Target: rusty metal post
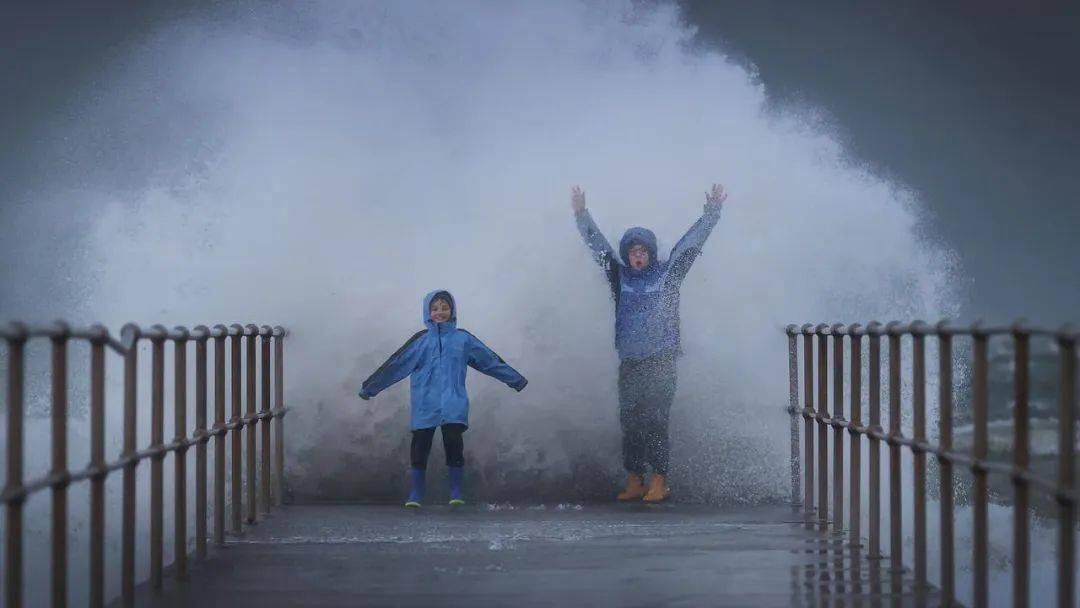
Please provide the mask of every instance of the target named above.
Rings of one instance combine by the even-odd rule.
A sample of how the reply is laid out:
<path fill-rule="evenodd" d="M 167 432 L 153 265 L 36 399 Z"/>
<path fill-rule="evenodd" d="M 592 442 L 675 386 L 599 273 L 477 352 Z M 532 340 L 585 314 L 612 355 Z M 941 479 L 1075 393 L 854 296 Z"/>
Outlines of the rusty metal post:
<path fill-rule="evenodd" d="M 890 562 L 892 574 L 896 575 L 903 570 L 902 553 L 902 496 L 901 473 L 901 444 L 889 442 L 890 514 Z M 889 349 L 889 439 L 900 439 L 903 435 L 901 425 L 901 334 L 898 329 L 899 324 L 891 321 L 887 326 Z"/>
<path fill-rule="evenodd" d="M 804 510 L 811 512 L 814 508 L 814 436 L 813 432 L 814 422 L 813 416 L 814 410 L 813 336 L 811 332 L 811 327 L 808 323 L 801 328 L 804 348 L 804 418 L 805 422 L 804 433 L 804 447 L 805 455 L 804 459 L 805 475 Z"/>
<path fill-rule="evenodd" d="M 824 420 L 818 419 L 818 522 L 824 528 L 828 523 L 828 427 Z M 820 414 L 824 416 L 828 416 L 828 364 L 827 325 L 822 324 L 816 327 L 818 354 L 818 375 L 817 379 L 818 387 L 818 394 L 817 401 Z"/>
<path fill-rule="evenodd" d="M 1077 378 L 1076 339 L 1068 326 L 1061 330 L 1058 340 L 1060 364 L 1059 405 L 1058 487 L 1057 499 L 1059 512 L 1057 605 L 1062 608 L 1075 606 L 1075 464 L 1076 407 L 1077 403 L 1076 382 Z"/>
<path fill-rule="evenodd" d="M 800 453 L 799 438 L 798 395 L 798 365 L 797 342 L 797 327 L 790 324 L 786 329 L 788 341 L 789 402 L 789 410 L 791 419 L 790 442 L 791 504 L 797 506 L 801 504 Z"/>
<path fill-rule="evenodd" d="M 140 331 L 137 325 L 129 324 L 121 330 L 122 340 L 126 350 L 124 369 L 124 424 L 123 457 L 126 461 L 123 469 L 122 526 L 122 603 L 125 608 L 134 607 L 135 567 L 136 470 L 138 462 L 136 458 L 137 386 L 137 350 Z"/>
<path fill-rule="evenodd" d="M 253 325 L 249 325 L 245 328 L 247 363 L 246 370 L 247 404 L 246 413 L 250 421 L 247 426 L 246 458 L 247 468 L 247 475 L 246 479 L 248 503 L 247 524 L 255 523 L 257 510 L 256 447 L 257 421 L 252 418 L 256 412 L 256 348 L 257 328 Z"/>
<path fill-rule="evenodd" d="M 150 585 L 156 592 L 162 588 L 163 578 L 163 455 L 155 454 L 151 456 L 150 533 Z M 151 328 L 152 361 L 151 418 L 151 449 L 160 448 L 164 442 L 164 346 L 166 331 L 164 327 L 157 325 Z"/>
<path fill-rule="evenodd" d="M 940 500 L 941 591 L 943 605 L 948 605 L 955 600 L 954 531 L 953 508 L 954 497 L 953 482 L 953 464 L 947 459 L 939 456 Z M 953 398 L 952 379 L 952 337 L 947 332 L 946 323 L 942 322 L 938 324 L 939 364 L 939 444 L 942 451 L 949 452 L 952 448 L 952 402 Z"/>
<path fill-rule="evenodd" d="M 67 495 L 69 473 L 67 463 L 67 411 L 68 407 L 67 358 L 67 343 L 70 330 L 64 322 L 57 322 L 59 332 L 52 338 L 51 360 L 52 400 L 51 404 L 52 458 L 51 475 L 58 481 L 52 488 L 52 553 L 51 557 L 52 573 L 52 607 L 64 607 L 67 602 L 67 545 L 68 506 Z"/>
<path fill-rule="evenodd" d="M 102 608 L 104 604 L 104 562 L 105 558 L 104 537 L 105 505 L 105 395 L 105 329 L 97 325 L 94 329 L 97 335 L 91 340 L 90 386 L 90 466 L 93 471 L 90 479 L 89 603 L 92 608 Z"/>
<path fill-rule="evenodd" d="M 844 428 L 838 425 L 833 427 L 833 524 L 836 532 L 843 531 L 844 451 Z M 844 417 L 844 381 L 843 377 L 844 363 L 844 346 L 843 325 L 838 324 L 831 327 L 833 350 L 833 407 L 832 418 L 834 422 L 844 422 Z"/>
<path fill-rule="evenodd" d="M 186 328 L 178 327 L 174 329 L 180 336 L 174 342 L 174 441 L 179 444 L 174 456 L 174 563 L 177 579 L 185 579 L 187 575 L 187 535 L 186 531 L 187 515 L 186 462 L 187 448 L 184 443 L 187 439 L 186 433 L 187 415 L 187 359 L 186 354 L 188 335 Z"/>
<path fill-rule="evenodd" d="M 231 503 L 232 529 L 234 534 L 240 534 L 242 530 L 242 440 L 241 433 L 243 426 L 241 403 L 241 342 L 243 338 L 243 328 L 237 324 L 230 326 L 231 346 L 231 416 L 230 423 L 236 425 L 232 430 L 231 485 Z"/>
<path fill-rule="evenodd" d="M 270 418 L 264 418 L 259 425 L 261 434 L 260 484 L 262 513 L 268 514 L 270 510 L 270 479 L 271 457 L 270 443 L 271 439 Z M 260 328 L 261 398 L 261 412 L 269 415 L 271 406 L 271 385 L 270 344 L 271 332 L 270 327 Z"/>
<path fill-rule="evenodd" d="M 195 367 L 195 405 L 196 423 L 195 434 L 198 439 L 196 446 L 196 509 L 195 522 L 196 558 L 201 561 L 207 557 L 207 439 L 207 342 L 209 331 L 205 326 L 197 326 L 194 331 L 196 336 L 195 347 L 196 360 Z"/>
<path fill-rule="evenodd" d="M 7 341 L 9 359 L 8 368 L 7 405 L 8 409 L 6 454 L 7 466 L 4 492 L 7 497 L 5 507 L 5 567 L 4 590 L 5 606 L 21 606 L 23 579 L 23 507 L 26 497 L 21 495 L 24 489 L 23 443 L 24 439 L 24 359 L 26 336 L 26 327 L 12 323 L 11 333 L 15 337 L 9 337 Z"/>
<path fill-rule="evenodd" d="M 1013 447 L 1014 465 L 1013 485 L 1015 490 L 1013 513 L 1013 593 L 1012 604 L 1015 608 L 1028 606 L 1030 569 L 1028 528 L 1029 522 L 1029 489 L 1027 480 L 1022 474 L 1028 472 L 1029 460 L 1029 336 L 1018 322 L 1013 328 L 1014 350 L 1014 443 Z"/>
<path fill-rule="evenodd" d="M 850 428 L 850 476 L 849 533 L 852 546 L 861 545 L 861 433 L 854 428 Z M 862 342 L 859 324 L 852 324 L 848 329 L 850 340 L 850 397 L 851 425 L 858 426 L 862 424 L 861 377 Z"/>
<path fill-rule="evenodd" d="M 927 526 L 926 503 L 926 453 L 921 445 L 926 442 L 926 410 L 925 335 L 927 327 L 923 322 L 917 321 L 912 324 L 913 352 L 913 441 L 917 443 L 913 449 L 913 491 L 914 567 L 916 594 L 923 600 L 927 586 Z"/>
<path fill-rule="evenodd" d="M 972 467 L 975 478 L 973 498 L 974 536 L 973 540 L 974 604 L 975 608 L 985 608 L 988 604 L 988 495 L 987 469 L 983 466 L 988 450 L 988 361 L 987 357 L 988 335 L 976 324 L 973 329 L 974 347 L 974 375 L 973 398 L 974 439 L 973 444 L 975 461 Z"/>
<path fill-rule="evenodd" d="M 881 558 L 880 543 L 880 439 L 872 434 L 868 439 L 869 460 L 868 505 L 869 544 L 868 549 L 869 556 L 873 559 Z M 869 427 L 872 432 L 878 434 L 883 433 L 880 421 L 880 366 L 881 344 L 880 323 L 872 320 L 867 327 L 869 350 L 868 377 Z"/>
<path fill-rule="evenodd" d="M 283 393 L 283 347 L 284 331 L 279 328 L 275 328 L 274 344 L 275 348 L 275 406 L 276 410 L 275 423 L 275 447 L 274 451 L 276 475 L 275 490 L 276 504 L 280 506 L 283 502 L 284 496 L 284 452 L 283 448 L 284 440 L 284 402 Z"/>
<path fill-rule="evenodd" d="M 222 431 L 226 425 L 225 412 L 225 378 L 226 374 L 225 357 L 225 343 L 227 335 L 227 329 L 222 325 L 216 325 L 213 330 L 214 348 L 214 431 Z M 226 434 L 222 433 L 215 436 L 214 521 L 214 543 L 220 546 L 224 544 L 225 522 L 225 508 Z"/>

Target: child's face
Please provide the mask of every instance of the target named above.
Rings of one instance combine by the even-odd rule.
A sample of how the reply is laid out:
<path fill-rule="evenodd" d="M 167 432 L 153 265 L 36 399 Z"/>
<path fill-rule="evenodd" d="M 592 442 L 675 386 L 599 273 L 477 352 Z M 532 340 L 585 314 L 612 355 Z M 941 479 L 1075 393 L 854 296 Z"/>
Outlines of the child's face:
<path fill-rule="evenodd" d="M 442 323 L 447 321 L 450 319 L 452 312 L 451 306 L 445 300 L 437 299 L 432 301 L 430 308 L 430 318 L 437 323 Z"/>
<path fill-rule="evenodd" d="M 637 270 L 641 270 L 648 266 L 650 259 L 649 251 L 644 245 L 636 244 L 629 249 L 628 256 L 631 267 Z"/>

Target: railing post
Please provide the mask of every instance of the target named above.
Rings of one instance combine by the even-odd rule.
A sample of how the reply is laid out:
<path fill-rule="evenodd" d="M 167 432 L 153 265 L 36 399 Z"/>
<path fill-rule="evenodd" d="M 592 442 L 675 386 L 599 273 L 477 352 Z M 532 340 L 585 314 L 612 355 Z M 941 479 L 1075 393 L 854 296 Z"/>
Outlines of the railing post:
<path fill-rule="evenodd" d="M 943 605 L 948 605 L 953 602 L 955 597 L 954 576 L 954 532 L 953 509 L 954 494 L 953 485 L 953 466 L 951 460 L 939 456 L 940 498 L 941 591 Z M 948 332 L 946 323 L 942 322 L 937 325 L 939 350 L 939 443 L 942 451 L 947 452 L 952 451 L 952 402 L 953 398 L 952 377 L 952 337 Z"/>
<path fill-rule="evenodd" d="M 914 564 L 915 583 L 917 596 L 923 599 L 927 584 L 927 529 L 926 506 L 926 454 L 922 445 L 926 443 L 925 396 L 926 383 L 925 362 L 925 337 L 927 326 L 921 321 L 916 321 L 912 324 L 913 352 L 913 440 L 915 444 L 913 448 L 913 474 L 914 488 L 913 492 Z"/>
<path fill-rule="evenodd" d="M 831 417 L 834 423 L 833 432 L 833 526 L 837 532 L 843 531 L 844 451 L 844 428 L 838 424 L 844 422 L 844 381 L 843 377 L 844 363 L 844 344 L 843 325 L 838 324 L 831 327 L 833 350 L 833 411 Z"/>
<path fill-rule="evenodd" d="M 195 403 L 196 423 L 195 434 L 197 438 L 196 451 L 196 513 L 195 520 L 196 558 L 201 561 L 207 557 L 207 440 L 207 342 L 209 334 L 208 328 L 200 325 L 195 328 L 195 352 L 196 356 L 195 371 Z"/>
<path fill-rule="evenodd" d="M 788 345 L 789 399 L 789 411 L 791 419 L 790 443 L 791 504 L 797 506 L 801 504 L 800 455 L 798 413 L 798 367 L 797 330 L 796 326 L 790 324 L 786 329 Z"/>
<path fill-rule="evenodd" d="M 125 608 L 134 607 L 135 569 L 136 469 L 138 462 L 136 455 L 137 376 L 138 342 L 141 334 L 137 325 L 129 324 L 122 329 L 122 339 L 126 350 L 124 366 L 124 425 L 123 458 L 126 459 L 123 472 L 122 523 L 122 601 Z"/>
<path fill-rule="evenodd" d="M 1028 606 L 1030 569 L 1028 528 L 1029 522 L 1029 487 L 1024 473 L 1028 472 L 1029 460 L 1029 334 L 1024 331 L 1021 324 L 1017 323 L 1013 328 L 1014 350 L 1014 437 L 1013 445 L 1014 467 L 1013 483 L 1015 492 L 1013 512 L 1014 516 L 1013 529 L 1013 593 L 1012 604 L 1015 608 Z"/>
<path fill-rule="evenodd" d="M 284 452 L 283 448 L 284 430 L 284 419 L 285 415 L 283 393 L 283 342 L 285 331 L 280 328 L 275 328 L 274 344 L 275 348 L 275 401 L 276 415 L 274 419 L 276 432 L 274 453 L 275 457 L 276 481 L 275 491 L 276 501 L 279 506 L 283 504 L 284 492 Z"/>
<path fill-rule="evenodd" d="M 105 341 L 106 329 L 100 326 L 94 326 L 96 335 L 91 341 L 90 386 L 90 466 L 93 471 L 90 479 L 89 600 L 91 608 L 102 608 L 104 604 L 105 551 L 104 538 L 105 503 L 105 404 Z"/>
<path fill-rule="evenodd" d="M 163 454 L 155 453 L 150 456 L 151 472 L 150 519 L 150 586 L 156 591 L 161 591 L 163 579 Z M 151 328 L 152 361 L 151 420 L 151 449 L 160 448 L 164 442 L 164 343 L 167 330 L 158 324 Z"/>
<path fill-rule="evenodd" d="M 67 465 L 67 390 L 67 343 L 69 335 L 69 328 L 64 322 L 57 322 L 59 332 L 52 338 L 52 365 L 51 369 L 52 391 L 51 415 L 52 429 L 52 464 L 51 475 L 57 480 L 52 489 L 52 554 L 51 558 L 52 570 L 52 607 L 57 608 L 65 606 L 67 602 L 67 537 L 68 515 L 67 493 L 69 472 Z"/>
<path fill-rule="evenodd" d="M 225 378 L 226 374 L 225 355 L 225 343 L 229 330 L 224 326 L 219 324 L 213 328 L 214 350 L 214 431 L 220 433 L 215 436 L 214 519 L 214 541 L 216 545 L 224 545 L 225 523 L 225 494 L 226 448 L 227 434 L 225 412 Z"/>
<path fill-rule="evenodd" d="M 861 375 L 861 351 L 862 342 L 859 324 L 852 324 L 848 329 L 850 340 L 850 400 L 851 422 L 853 426 L 850 430 L 850 491 L 849 524 L 851 542 L 852 546 L 859 546 L 861 542 L 861 435 L 855 427 L 862 426 Z"/>
<path fill-rule="evenodd" d="M 811 512 L 814 508 L 814 436 L 813 432 L 814 424 L 814 384 L 813 341 L 812 326 L 808 324 L 801 327 L 804 349 L 804 418 L 805 422 L 804 433 L 804 447 L 805 455 L 804 459 L 805 475 L 804 510 Z"/>
<path fill-rule="evenodd" d="M 901 445 L 894 440 L 903 438 L 901 423 L 901 334 L 898 328 L 900 324 L 894 321 L 887 325 L 889 348 L 889 438 L 894 441 L 889 442 L 890 516 L 890 564 L 893 576 L 897 576 L 903 569 L 902 552 L 902 496 L 901 473 Z"/>
<path fill-rule="evenodd" d="M 271 419 L 268 417 L 261 420 L 259 424 L 261 438 L 260 481 L 262 514 L 268 514 L 270 510 L 270 479 L 271 457 L 270 445 L 271 437 Z M 271 399 L 271 380 L 270 347 L 271 331 L 270 327 L 262 326 L 259 332 L 260 339 L 261 412 L 270 415 Z"/>
<path fill-rule="evenodd" d="M 187 449 L 186 445 L 187 381 L 187 359 L 186 354 L 188 335 L 186 328 L 177 327 L 175 331 L 181 336 L 174 340 L 174 421 L 175 441 L 178 445 L 174 457 L 174 563 L 177 578 L 183 580 L 187 575 L 187 544 L 186 525 L 187 521 L 186 458 Z"/>
<path fill-rule="evenodd" d="M 974 348 L 973 420 L 974 424 L 973 456 L 974 460 L 972 467 L 974 478 L 973 509 L 974 532 L 973 545 L 973 566 L 974 604 L 976 608 L 985 608 L 988 604 L 988 493 L 987 470 L 984 465 L 988 450 L 988 362 L 987 358 L 988 336 L 977 323 L 973 328 Z"/>
<path fill-rule="evenodd" d="M 880 541 L 880 438 L 883 430 L 880 423 L 880 402 L 881 390 L 880 386 L 881 324 L 873 320 L 867 327 L 869 349 L 868 380 L 869 429 L 873 434 L 868 439 L 869 459 L 868 508 L 869 542 L 868 551 L 870 558 L 875 559 L 881 558 Z"/>
<path fill-rule="evenodd" d="M 20 324 L 12 324 L 9 328 L 12 335 L 7 341 L 9 359 L 8 368 L 7 405 L 8 409 L 6 458 L 7 466 L 4 492 L 8 497 L 5 512 L 5 561 L 4 597 L 6 606 L 21 606 L 23 578 L 23 506 L 26 498 L 20 494 L 24 489 L 23 445 L 24 441 L 24 355 L 27 329 Z"/>
<path fill-rule="evenodd" d="M 242 530 L 242 432 L 244 424 L 242 419 L 241 400 L 242 381 L 241 370 L 241 342 L 243 338 L 243 328 L 238 324 L 230 325 L 231 361 L 231 415 L 230 424 L 235 425 L 232 430 L 231 487 L 231 509 L 233 534 L 240 534 Z"/>
<path fill-rule="evenodd" d="M 1077 363 L 1076 356 L 1076 336 L 1071 333 L 1071 328 L 1067 326 L 1059 334 L 1058 341 L 1060 361 L 1059 406 L 1058 487 L 1057 499 L 1059 512 L 1057 605 L 1062 608 L 1075 606 L 1075 442 L 1077 393 L 1076 388 Z"/>
<path fill-rule="evenodd" d="M 257 506 L 256 448 L 257 420 L 253 418 L 256 413 L 256 349 L 257 327 L 249 324 L 245 329 L 247 362 L 246 370 L 247 404 L 246 413 L 248 417 L 246 451 L 247 475 L 246 479 L 248 503 L 247 520 L 249 524 L 256 522 Z"/>
<path fill-rule="evenodd" d="M 822 528 L 826 527 L 828 523 L 828 427 L 823 419 L 819 418 L 818 423 L 818 520 Z M 820 415 L 828 416 L 828 368 L 827 325 L 823 324 L 816 327 L 818 354 L 818 375 L 817 379 L 818 387 L 818 393 L 817 402 Z"/>

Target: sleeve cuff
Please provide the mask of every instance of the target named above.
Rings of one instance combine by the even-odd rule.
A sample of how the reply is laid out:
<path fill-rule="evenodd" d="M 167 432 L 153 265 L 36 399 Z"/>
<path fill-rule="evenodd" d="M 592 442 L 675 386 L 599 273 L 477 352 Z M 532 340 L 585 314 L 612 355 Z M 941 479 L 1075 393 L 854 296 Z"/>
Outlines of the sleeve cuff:
<path fill-rule="evenodd" d="M 528 384 L 528 379 L 522 378 L 521 382 L 517 384 L 511 385 L 509 386 L 517 392 L 521 392 Z"/>

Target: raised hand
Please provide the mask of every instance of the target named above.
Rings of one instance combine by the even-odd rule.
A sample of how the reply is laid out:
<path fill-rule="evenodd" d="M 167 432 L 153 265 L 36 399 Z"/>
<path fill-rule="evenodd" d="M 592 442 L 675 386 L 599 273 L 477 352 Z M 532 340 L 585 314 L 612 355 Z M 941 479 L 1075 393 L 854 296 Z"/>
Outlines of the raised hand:
<path fill-rule="evenodd" d="M 727 198 L 727 194 L 721 184 L 713 184 L 711 192 L 706 192 L 705 196 L 707 205 L 721 206 Z"/>
<path fill-rule="evenodd" d="M 572 208 L 575 214 L 579 214 L 583 212 L 586 206 L 585 199 L 585 193 L 580 187 L 576 185 L 572 187 L 571 194 L 571 202 Z"/>

